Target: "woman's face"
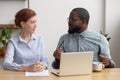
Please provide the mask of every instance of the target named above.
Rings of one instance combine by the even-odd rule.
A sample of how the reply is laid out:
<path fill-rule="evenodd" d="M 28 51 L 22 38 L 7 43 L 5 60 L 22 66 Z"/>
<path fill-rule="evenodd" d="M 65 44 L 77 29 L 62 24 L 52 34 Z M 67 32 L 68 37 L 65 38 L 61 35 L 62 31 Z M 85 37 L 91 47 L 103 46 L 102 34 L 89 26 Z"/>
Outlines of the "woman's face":
<path fill-rule="evenodd" d="M 21 27 L 23 27 L 23 31 L 24 31 L 30 34 L 34 33 L 37 26 L 36 24 L 37 20 L 35 15 L 34 17 L 31 17 L 27 22 L 23 22 L 23 26 Z"/>

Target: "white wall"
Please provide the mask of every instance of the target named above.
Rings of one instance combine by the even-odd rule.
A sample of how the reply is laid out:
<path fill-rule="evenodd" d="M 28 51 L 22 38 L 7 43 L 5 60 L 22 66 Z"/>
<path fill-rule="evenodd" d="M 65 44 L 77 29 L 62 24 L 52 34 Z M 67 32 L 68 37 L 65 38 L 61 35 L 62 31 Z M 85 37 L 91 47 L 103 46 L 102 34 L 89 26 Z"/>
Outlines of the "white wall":
<path fill-rule="evenodd" d="M 90 13 L 91 17 L 90 19 L 89 28 L 91 28 L 91 29 L 99 32 L 101 30 L 105 31 L 104 30 L 104 0 L 68 0 L 70 1 L 66 0 L 37 0 L 33 1 L 35 0 L 30 0 L 30 8 L 35 10 L 37 12 L 38 16 L 38 23 L 37 32 L 38 34 L 42 34 L 44 38 L 45 44 L 45 48 L 47 55 L 48 58 L 51 65 L 51 61 L 53 61 L 53 52 L 55 49 L 60 36 L 65 33 L 66 33 L 68 28 L 67 23 L 67 19 L 69 16 L 70 11 L 74 8 L 77 7 L 83 7 L 87 9 Z"/>
<path fill-rule="evenodd" d="M 112 39 L 110 40 L 110 44 L 111 54 L 113 58 L 116 63 L 117 67 L 120 67 L 120 8 L 119 10 L 120 4 L 120 0 L 106 0 L 106 33 L 109 33 Z"/>
<path fill-rule="evenodd" d="M 6 1 L 2 0 L 3 1 L 0 0 L 0 24 L 13 24 L 14 22 L 14 17 L 17 11 L 18 11 L 23 8 L 27 7 L 27 1 L 25 0 L 21 1 L 21 0 L 16 1 L 18 0 L 14 0 L 8 1 L 10 0 L 4 0 Z"/>

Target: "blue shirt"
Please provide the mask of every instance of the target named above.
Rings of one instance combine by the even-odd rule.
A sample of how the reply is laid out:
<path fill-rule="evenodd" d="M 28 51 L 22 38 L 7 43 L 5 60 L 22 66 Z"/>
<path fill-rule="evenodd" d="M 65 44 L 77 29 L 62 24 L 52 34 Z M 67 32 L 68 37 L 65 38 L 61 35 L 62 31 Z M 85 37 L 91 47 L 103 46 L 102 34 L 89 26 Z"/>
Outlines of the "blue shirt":
<path fill-rule="evenodd" d="M 57 47 L 62 49 L 63 52 L 77 52 L 88 51 L 92 51 L 94 52 L 94 56 L 93 61 L 97 61 L 97 62 L 101 61 L 99 59 L 99 55 L 100 53 L 104 55 L 105 57 L 109 58 L 110 62 L 110 63 L 114 65 L 114 63 L 111 57 L 109 48 L 109 44 L 105 37 L 99 33 L 94 31 L 91 31 L 87 29 L 88 30 L 83 31 L 85 32 L 80 33 L 68 34 L 68 33 L 63 35 L 63 37 L 62 35 L 58 43 Z M 55 61 L 56 64 L 54 65 L 58 65 L 59 62 L 56 63 Z M 53 62 L 52 66 L 55 67 L 53 66 L 54 64 Z M 114 66 L 109 66 L 112 67 Z"/>
<path fill-rule="evenodd" d="M 33 63 L 37 60 L 40 60 L 47 68 L 47 61 L 45 57 L 44 56 L 44 46 L 42 37 L 37 35 L 33 34 L 29 42 L 27 43 L 18 35 L 15 36 L 10 39 L 8 43 L 6 54 L 4 61 L 3 67 L 5 68 L 3 69 L 16 70 L 21 70 L 21 67 L 19 66 L 25 65 L 29 65 Z"/>

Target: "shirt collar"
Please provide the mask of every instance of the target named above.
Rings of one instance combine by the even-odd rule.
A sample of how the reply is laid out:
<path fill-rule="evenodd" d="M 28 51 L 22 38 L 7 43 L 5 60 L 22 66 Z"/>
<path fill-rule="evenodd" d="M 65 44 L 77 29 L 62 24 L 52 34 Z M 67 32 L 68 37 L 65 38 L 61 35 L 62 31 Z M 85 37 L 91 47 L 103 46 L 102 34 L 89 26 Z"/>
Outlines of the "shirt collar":
<path fill-rule="evenodd" d="M 18 41 L 24 42 L 24 41 L 18 33 Z M 33 33 L 30 40 L 35 40 L 36 38 L 36 37 Z"/>
<path fill-rule="evenodd" d="M 89 32 L 87 28 L 86 30 L 79 34 L 83 37 L 87 37 L 88 36 L 88 32 Z"/>
<path fill-rule="evenodd" d="M 87 28 L 86 30 L 80 33 L 74 33 L 74 35 L 78 36 L 87 37 L 89 33 L 89 30 Z"/>

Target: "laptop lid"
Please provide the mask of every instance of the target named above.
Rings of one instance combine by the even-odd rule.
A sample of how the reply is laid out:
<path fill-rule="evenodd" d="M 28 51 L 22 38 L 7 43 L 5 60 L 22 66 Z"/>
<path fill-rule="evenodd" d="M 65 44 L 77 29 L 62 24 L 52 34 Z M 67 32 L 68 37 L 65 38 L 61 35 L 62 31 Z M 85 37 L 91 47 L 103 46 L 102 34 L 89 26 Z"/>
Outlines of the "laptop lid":
<path fill-rule="evenodd" d="M 93 55 L 93 52 L 89 51 L 90 52 L 71 52 L 63 53 L 62 52 L 61 57 L 59 74 L 56 75 L 62 76 L 77 75 L 91 74 L 92 70 Z"/>

